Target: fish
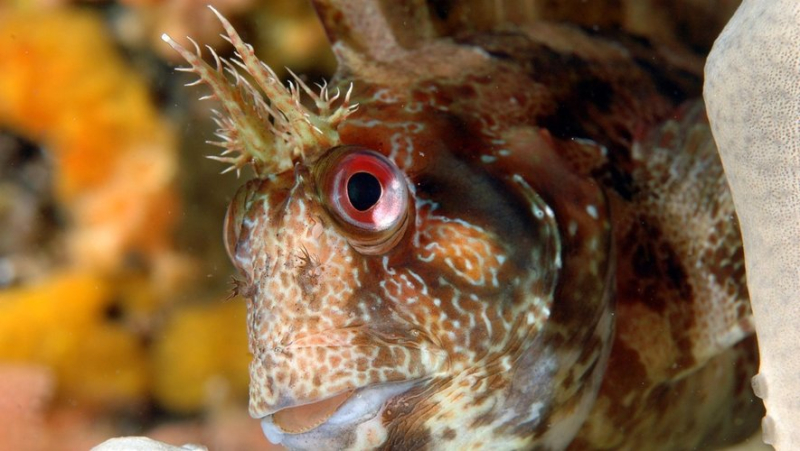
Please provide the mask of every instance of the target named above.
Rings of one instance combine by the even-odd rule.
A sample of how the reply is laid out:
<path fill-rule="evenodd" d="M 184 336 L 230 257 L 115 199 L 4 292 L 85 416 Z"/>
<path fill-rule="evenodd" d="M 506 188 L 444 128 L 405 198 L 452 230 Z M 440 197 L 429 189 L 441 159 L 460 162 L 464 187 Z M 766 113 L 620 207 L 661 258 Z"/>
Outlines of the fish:
<path fill-rule="evenodd" d="M 764 409 L 748 386 L 758 360 L 738 223 L 700 95 L 702 77 L 696 66 L 637 37 L 542 21 L 510 25 L 446 27 L 459 8 L 442 4 L 318 0 L 314 3 L 340 65 L 331 84 L 312 87 L 294 73 L 286 88 L 224 17 L 215 12 L 236 54 L 226 59 L 211 50 L 211 64 L 165 35 L 164 39 L 190 64 L 182 70 L 196 75 L 222 107 L 215 115 L 222 154 L 214 157 L 236 172 L 249 165 L 256 174 L 233 195 L 223 227 L 224 245 L 239 276 L 235 291 L 246 299 L 250 354 L 250 416 L 259 419 L 268 441 L 294 449 L 709 449 L 746 438 L 756 429 Z"/>

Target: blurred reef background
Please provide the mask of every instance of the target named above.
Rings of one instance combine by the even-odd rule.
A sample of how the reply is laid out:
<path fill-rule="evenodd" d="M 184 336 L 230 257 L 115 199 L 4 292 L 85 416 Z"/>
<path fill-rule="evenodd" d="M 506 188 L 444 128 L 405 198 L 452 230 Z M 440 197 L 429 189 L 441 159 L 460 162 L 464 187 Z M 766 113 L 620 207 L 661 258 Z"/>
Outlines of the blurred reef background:
<path fill-rule="evenodd" d="M 217 150 L 204 142 L 214 138 L 208 103 L 197 101 L 204 89 L 182 87 L 193 78 L 173 71 L 179 56 L 159 39 L 164 31 L 183 44 L 187 35 L 226 54 L 231 50 L 219 36 L 221 27 L 205 6 L 209 2 L 230 19 L 263 60 L 283 75 L 287 66 L 313 83 L 331 77 L 336 65 L 323 32 L 308 2 L 299 0 L 127 0 L 114 1 L 0 0 L 0 450 L 85 450 L 115 435 L 145 435 L 175 444 L 192 442 L 223 450 L 269 449 L 257 422 L 247 416 L 248 355 L 243 300 L 229 297 L 232 272 L 222 244 L 221 229 L 227 203 L 242 182 L 233 174 L 217 175 L 225 166 L 202 157 Z M 593 0 L 532 0 L 539 18 L 574 21 L 584 26 L 626 29 L 668 46 L 689 43 L 699 63 L 739 1 L 735 0 Z"/>

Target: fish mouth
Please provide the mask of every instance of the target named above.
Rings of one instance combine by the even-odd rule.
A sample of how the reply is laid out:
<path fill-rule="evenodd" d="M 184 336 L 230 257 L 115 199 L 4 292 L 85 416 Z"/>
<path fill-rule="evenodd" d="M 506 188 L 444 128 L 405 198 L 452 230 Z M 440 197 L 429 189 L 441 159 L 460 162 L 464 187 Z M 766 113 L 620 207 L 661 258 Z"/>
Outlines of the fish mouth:
<path fill-rule="evenodd" d="M 265 436 L 271 443 L 301 449 L 313 447 L 319 442 L 323 443 L 351 430 L 361 424 L 377 418 L 390 399 L 407 391 L 419 381 L 407 381 L 391 383 L 378 384 L 344 392 L 310 403 L 285 408 L 261 418 L 261 425 Z"/>

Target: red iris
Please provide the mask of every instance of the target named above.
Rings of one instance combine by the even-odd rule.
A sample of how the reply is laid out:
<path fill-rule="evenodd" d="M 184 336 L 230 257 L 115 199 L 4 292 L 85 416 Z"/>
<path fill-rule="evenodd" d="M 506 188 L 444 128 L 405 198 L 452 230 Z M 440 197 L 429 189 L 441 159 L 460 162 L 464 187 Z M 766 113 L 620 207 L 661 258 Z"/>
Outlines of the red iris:
<path fill-rule="evenodd" d="M 350 242 L 360 251 L 372 254 L 383 252 L 396 243 L 407 221 L 408 207 L 408 189 L 404 176 L 393 162 L 381 154 L 371 150 L 353 146 L 347 146 L 335 150 L 324 166 L 321 181 L 322 194 L 329 208 L 350 235 Z"/>

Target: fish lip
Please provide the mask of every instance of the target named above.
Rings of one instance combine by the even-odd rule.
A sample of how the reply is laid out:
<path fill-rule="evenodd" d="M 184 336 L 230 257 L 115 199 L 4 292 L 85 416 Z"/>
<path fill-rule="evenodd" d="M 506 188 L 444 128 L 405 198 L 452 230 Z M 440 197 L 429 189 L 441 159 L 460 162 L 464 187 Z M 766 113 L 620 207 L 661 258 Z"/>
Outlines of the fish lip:
<path fill-rule="evenodd" d="M 389 383 L 397 383 L 414 380 L 428 379 L 448 371 L 449 359 L 446 351 L 422 334 L 395 332 L 388 334 L 383 331 L 376 333 L 367 326 L 332 329 L 296 337 L 279 346 L 270 343 L 264 347 L 266 352 L 259 353 L 251 363 L 251 374 L 260 376 L 251 378 L 249 412 L 252 418 L 259 419 L 285 409 L 318 402 L 346 391 Z M 297 388 L 289 377 L 277 378 L 278 371 L 293 372 L 296 359 L 305 358 L 308 362 L 299 378 L 306 378 L 314 374 L 324 375 L 331 371 L 326 361 L 316 357 L 318 348 L 351 349 L 355 354 L 381 352 L 391 359 L 373 363 L 357 372 L 367 375 L 370 369 L 396 370 L 383 377 L 376 375 L 356 380 L 334 380 L 336 392 L 329 392 L 323 397 L 309 398 L 309 390 Z M 340 364 L 346 369 L 351 370 L 356 367 L 356 357 L 349 357 Z"/>
<path fill-rule="evenodd" d="M 273 422 L 273 416 L 277 411 L 260 418 L 263 433 L 270 442 L 276 445 L 291 445 L 291 442 L 303 442 L 307 440 L 313 440 L 317 436 L 344 431 L 377 417 L 383 410 L 389 400 L 408 391 L 420 383 L 421 379 L 415 380 L 374 384 L 356 389 L 352 395 L 323 422 L 304 432 L 294 433 L 284 431 Z M 319 402 L 337 395 L 337 394 L 314 401 Z M 282 410 L 298 406 L 287 406 Z"/>

